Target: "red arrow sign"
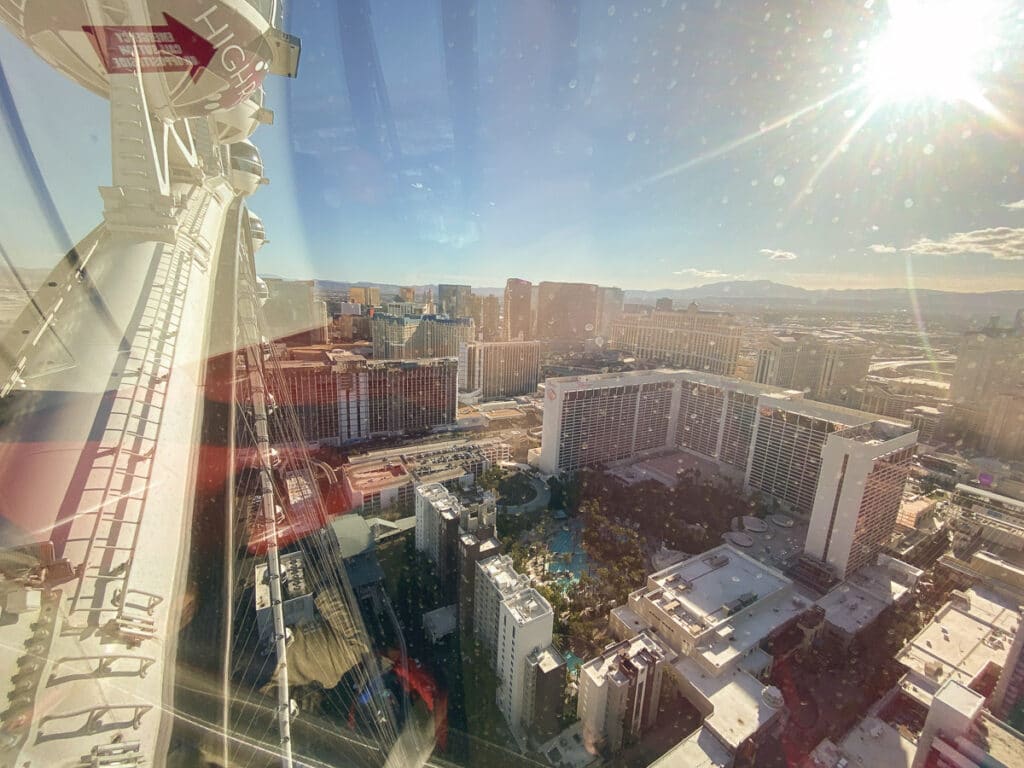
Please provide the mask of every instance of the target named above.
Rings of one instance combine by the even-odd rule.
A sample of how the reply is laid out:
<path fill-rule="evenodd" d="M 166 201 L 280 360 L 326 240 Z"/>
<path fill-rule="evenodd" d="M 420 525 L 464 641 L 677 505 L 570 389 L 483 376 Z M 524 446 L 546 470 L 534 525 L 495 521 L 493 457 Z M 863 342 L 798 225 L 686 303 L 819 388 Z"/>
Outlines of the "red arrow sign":
<path fill-rule="evenodd" d="M 204 68 L 208 66 L 217 50 L 213 44 L 165 12 L 166 26 L 82 26 L 83 30 L 89 37 L 108 73 L 119 74 L 136 72 L 164 72 L 189 71 L 191 79 L 196 80 Z"/>

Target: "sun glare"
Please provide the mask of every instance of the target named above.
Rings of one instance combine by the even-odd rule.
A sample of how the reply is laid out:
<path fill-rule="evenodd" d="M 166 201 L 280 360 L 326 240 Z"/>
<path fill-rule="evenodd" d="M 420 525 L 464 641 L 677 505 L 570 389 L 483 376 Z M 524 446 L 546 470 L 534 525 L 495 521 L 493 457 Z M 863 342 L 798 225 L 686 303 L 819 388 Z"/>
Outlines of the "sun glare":
<path fill-rule="evenodd" d="M 981 94 L 978 78 L 996 41 L 996 16 L 983 0 L 931 0 L 927 3 L 916 0 L 891 0 L 889 24 L 869 48 L 866 76 L 866 83 L 874 98 L 889 103 L 921 100 L 977 102 Z"/>

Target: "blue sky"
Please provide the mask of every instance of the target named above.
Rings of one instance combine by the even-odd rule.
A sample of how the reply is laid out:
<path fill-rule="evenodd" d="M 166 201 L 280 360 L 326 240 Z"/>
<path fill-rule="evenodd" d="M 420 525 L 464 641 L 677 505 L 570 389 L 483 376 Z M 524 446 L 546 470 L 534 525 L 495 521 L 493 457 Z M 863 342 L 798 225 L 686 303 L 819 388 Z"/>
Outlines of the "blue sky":
<path fill-rule="evenodd" d="M 592 282 L 647 289 L 683 287 L 732 278 L 769 279 L 809 287 L 889 287 L 906 285 L 909 270 L 918 286 L 965 290 L 1024 288 L 1024 219 L 1024 186 L 1019 167 L 1024 116 L 1021 20 L 1012 2 L 977 0 L 969 7 L 991 6 L 994 20 L 968 64 L 980 98 L 880 97 L 878 81 L 860 85 L 897 9 L 880 2 L 713 2 L 589 3 L 480 0 L 468 27 L 476 30 L 476 66 L 466 37 L 443 38 L 438 2 L 372 0 L 373 33 L 398 147 L 368 143 L 358 126 L 375 122 L 349 90 L 368 78 L 346 77 L 341 20 L 335 2 L 293 2 L 288 29 L 303 40 L 298 79 L 268 78 L 268 97 L 277 121 L 254 134 L 272 183 L 255 194 L 250 205 L 264 219 L 271 242 L 258 256 L 261 271 L 292 277 L 419 283 L 456 281 L 496 287 L 510 276 Z M 99 185 L 110 183 L 107 104 L 51 71 L 6 31 L 1 31 L 0 57 L 45 178 L 72 238 L 82 237 L 100 219 Z M 17 170 L 1 191 L 3 244 L 18 264 L 46 265 L 62 251 Z M 19 168 L 9 136 L 0 134 L 0 156 L 5 168 Z M 912 53 L 946 30 L 924 29 L 906 41 Z"/>

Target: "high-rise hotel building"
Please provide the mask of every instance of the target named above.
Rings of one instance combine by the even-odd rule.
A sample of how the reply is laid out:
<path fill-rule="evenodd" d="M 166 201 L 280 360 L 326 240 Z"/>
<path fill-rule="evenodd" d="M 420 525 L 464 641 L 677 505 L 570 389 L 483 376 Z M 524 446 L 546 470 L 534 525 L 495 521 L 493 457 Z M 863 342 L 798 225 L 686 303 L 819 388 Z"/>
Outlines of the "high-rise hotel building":
<path fill-rule="evenodd" d="M 408 359 L 458 356 L 460 344 L 475 340 L 475 326 L 471 317 L 447 318 L 434 315 L 425 315 L 418 317 L 377 314 L 370 320 L 374 359 Z"/>
<path fill-rule="evenodd" d="M 870 557 L 893 528 L 918 433 L 907 424 L 852 409 L 803 400 L 802 393 L 693 371 L 652 370 L 546 380 L 540 469 L 552 474 L 620 461 L 674 447 L 715 463 L 721 472 L 743 482 L 746 487 L 774 497 L 798 514 L 810 516 L 812 533 L 808 538 L 808 554 L 828 564 L 840 577 Z"/>
<path fill-rule="evenodd" d="M 456 419 L 458 358 L 403 360 L 370 360 L 348 353 L 320 351 L 316 357 L 306 359 L 278 361 L 268 365 L 271 390 L 283 415 L 297 420 L 304 439 L 339 444 L 362 440 L 373 436 L 426 431 L 433 428 L 454 423 Z"/>
<path fill-rule="evenodd" d="M 478 399 L 485 400 L 518 396 L 536 392 L 539 382 L 540 360 L 540 342 L 530 341 L 512 341 L 508 342 L 474 342 L 461 344 L 459 351 L 459 390 Z"/>
<path fill-rule="evenodd" d="M 530 340 L 536 338 L 535 334 L 534 321 L 536 310 L 533 300 L 533 287 L 531 282 L 517 278 L 508 278 L 504 294 L 504 317 L 503 322 L 505 339 L 510 340 Z"/>
<path fill-rule="evenodd" d="M 734 375 L 741 344 L 742 329 L 733 316 L 725 313 L 699 310 L 694 302 L 685 311 L 655 311 L 648 314 L 626 314 L 611 323 L 611 346 L 647 361 L 721 375 Z"/>
<path fill-rule="evenodd" d="M 887 543 L 893 531 L 901 505 L 902 495 L 916 447 L 917 433 L 902 423 L 879 420 L 838 430 L 828 435 L 821 451 L 821 465 L 805 552 L 815 559 L 829 565 L 839 579 L 871 563 L 882 546 Z"/>
<path fill-rule="evenodd" d="M 810 398 L 838 403 L 853 402 L 856 397 L 855 388 L 863 385 L 874 353 L 874 346 L 861 339 L 818 333 L 801 333 L 772 337 L 758 350 L 754 381 L 804 391 Z"/>

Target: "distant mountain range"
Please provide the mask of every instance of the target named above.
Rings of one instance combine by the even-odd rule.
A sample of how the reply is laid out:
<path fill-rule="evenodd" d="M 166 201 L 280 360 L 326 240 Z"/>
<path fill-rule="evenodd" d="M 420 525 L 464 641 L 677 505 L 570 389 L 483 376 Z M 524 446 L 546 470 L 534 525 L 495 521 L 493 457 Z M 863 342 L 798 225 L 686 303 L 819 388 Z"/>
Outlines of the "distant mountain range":
<path fill-rule="evenodd" d="M 955 315 L 961 317 L 986 319 L 993 315 L 1000 315 L 1004 324 L 1010 324 L 1017 310 L 1024 309 L 1024 291 L 960 292 L 919 289 L 912 292 L 905 289 L 806 289 L 766 280 L 718 282 L 686 289 L 624 290 L 625 302 L 653 305 L 658 298 L 671 298 L 676 308 L 681 308 L 694 301 L 707 308 L 755 310 L 809 310 L 861 312 L 920 312 L 924 316 Z M 318 280 L 317 285 L 325 293 L 345 292 L 351 285 L 380 287 L 384 300 L 398 291 L 399 285 L 367 282 L 352 283 Z M 501 295 L 504 287 L 473 287 L 474 292 L 483 295 Z M 436 298 L 437 284 L 415 286 L 418 294 L 431 288 Z"/>

